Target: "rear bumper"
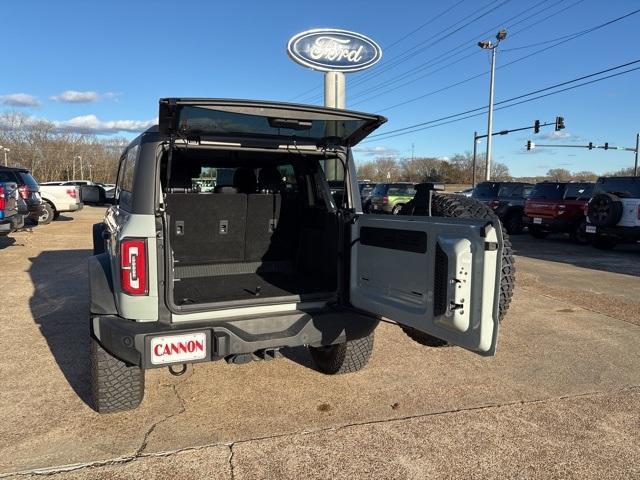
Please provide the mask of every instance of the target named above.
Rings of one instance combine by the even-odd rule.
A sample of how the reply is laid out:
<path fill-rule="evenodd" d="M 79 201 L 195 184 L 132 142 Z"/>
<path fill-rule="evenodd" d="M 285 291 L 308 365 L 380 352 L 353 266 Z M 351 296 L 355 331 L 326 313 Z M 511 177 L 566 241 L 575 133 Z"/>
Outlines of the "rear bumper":
<path fill-rule="evenodd" d="M 40 216 L 42 212 L 43 207 L 41 202 L 37 203 L 28 203 L 28 212 L 29 210 L 28 216 L 30 219 L 37 220 Z"/>
<path fill-rule="evenodd" d="M 525 225 L 534 227 L 539 228 L 543 230 L 552 231 L 567 232 L 571 231 L 574 224 L 567 219 L 559 218 L 554 218 L 530 216 L 525 215 L 523 218 Z M 539 222 L 534 221 L 534 219 L 540 219 Z"/>
<path fill-rule="evenodd" d="M 157 322 L 135 322 L 111 315 L 93 317 L 91 323 L 91 333 L 109 353 L 127 363 L 146 369 L 168 366 L 172 364 L 197 363 L 221 359 L 232 355 L 255 354 L 259 355 L 266 350 L 307 345 L 317 346 L 335 344 L 369 335 L 377 327 L 378 319 L 353 312 L 340 311 L 313 314 L 302 312 L 280 316 L 253 318 L 230 321 L 215 321 L 184 324 L 168 324 Z M 187 333 L 203 333 L 206 337 L 206 352 L 203 359 L 188 361 L 180 361 L 157 364 L 152 363 L 151 342 L 154 337 L 164 337 Z"/>
<path fill-rule="evenodd" d="M 611 227 L 598 227 L 588 224 L 586 233 L 588 237 L 603 236 L 614 238 L 620 242 L 627 243 L 632 243 L 640 241 L 640 227 L 627 227 L 623 226 Z"/>
<path fill-rule="evenodd" d="M 84 204 L 82 203 L 74 203 L 76 202 L 72 203 L 60 204 L 56 205 L 56 210 L 59 212 L 73 212 L 81 210 L 84 206 Z"/>

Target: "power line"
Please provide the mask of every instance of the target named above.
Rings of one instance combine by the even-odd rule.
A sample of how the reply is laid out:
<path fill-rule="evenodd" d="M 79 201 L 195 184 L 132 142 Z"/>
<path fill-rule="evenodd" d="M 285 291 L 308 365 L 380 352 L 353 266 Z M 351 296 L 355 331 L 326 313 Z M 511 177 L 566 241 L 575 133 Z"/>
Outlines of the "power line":
<path fill-rule="evenodd" d="M 512 24 L 508 24 L 515 19 L 548 2 L 550 0 L 542 0 L 537 5 L 530 7 L 507 19 L 502 21 L 497 25 L 450 49 L 412 69 L 406 71 L 398 76 L 386 80 L 376 85 L 354 95 L 350 95 L 350 99 L 352 100 L 372 92 L 401 81 L 406 78 L 413 76 L 425 70 L 464 52 L 468 50 L 473 49 L 472 53 L 434 71 L 408 81 L 391 89 L 384 91 L 381 95 L 397 89 L 429 76 L 447 67 L 455 64 L 478 53 L 474 42 L 479 38 L 494 32 L 496 28 L 505 27 L 512 28 L 517 25 L 534 17 L 546 10 L 542 10 L 534 13 Z M 585 0 L 577 0 L 575 3 L 540 20 L 521 30 L 522 31 L 547 19 L 551 16 L 556 15 L 571 7 L 572 7 Z M 380 95 L 374 95 L 355 103 L 356 105 L 377 97 Z M 511 33 L 511 36 L 515 35 L 520 32 Z M 559 0 L 560 3 L 565 0 Z"/>
<path fill-rule="evenodd" d="M 371 136 L 365 141 L 371 141 L 384 140 L 398 136 L 404 135 L 431 128 L 486 114 L 485 110 L 489 106 L 483 106 L 455 114 L 401 128 Z M 640 59 L 629 62 L 571 80 L 563 82 L 495 103 L 495 105 L 500 105 L 506 103 L 539 93 L 553 89 L 595 76 L 635 64 L 640 63 Z M 561 93 L 635 71 L 640 70 L 640 66 L 626 70 L 558 90 L 497 108 L 495 110 L 510 108 L 525 103 Z M 472 113 L 480 111 L 479 113 Z"/>
<path fill-rule="evenodd" d="M 588 34 L 629 17 L 638 13 L 639 9 L 622 16 L 582 31 L 570 35 L 570 36 L 549 46 L 526 55 L 506 63 L 496 68 L 501 69 L 514 64 L 568 42 Z M 409 99 L 378 110 L 381 112 L 393 109 L 422 99 L 468 82 L 487 74 L 487 72 L 482 72 L 462 80 L 433 91 Z M 375 96 L 355 103 L 355 105 L 366 102 Z"/>
<path fill-rule="evenodd" d="M 503 6 L 512 0 L 503 0 L 497 5 L 457 28 L 451 32 L 448 31 L 487 8 L 501 0 L 491 0 L 487 5 L 475 10 L 460 20 L 445 28 L 401 53 L 396 57 L 390 60 L 380 68 L 375 71 L 368 72 L 358 78 L 352 86 L 356 86 L 367 81 L 371 78 L 375 77 L 386 71 L 407 60 L 414 54 L 424 50 L 446 39 L 448 35 L 453 34 L 463 29 L 492 12 Z M 435 39 L 434 42 L 421 49 L 419 47 Z M 319 95 L 314 95 L 310 100 L 316 99 Z M 320 87 L 316 87 L 312 90 L 316 91 Z"/>

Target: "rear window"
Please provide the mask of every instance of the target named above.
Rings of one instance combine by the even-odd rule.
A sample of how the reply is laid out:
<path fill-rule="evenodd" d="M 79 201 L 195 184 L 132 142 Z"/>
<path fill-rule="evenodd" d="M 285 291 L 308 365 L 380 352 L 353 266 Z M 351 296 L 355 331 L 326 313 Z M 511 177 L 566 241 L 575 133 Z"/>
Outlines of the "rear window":
<path fill-rule="evenodd" d="M 361 196 L 370 196 L 372 193 L 375 187 L 371 186 L 365 186 L 361 188 Z"/>
<path fill-rule="evenodd" d="M 533 189 L 530 195 L 530 198 L 549 200 L 560 200 L 563 198 L 565 189 L 565 184 L 561 183 L 542 183 L 536 185 Z"/>
<path fill-rule="evenodd" d="M 414 196 L 416 192 L 415 188 L 411 185 L 391 185 L 387 191 L 387 196 Z"/>
<path fill-rule="evenodd" d="M 594 184 L 569 184 L 566 189 L 565 198 L 567 200 L 588 200 L 592 195 L 594 188 Z"/>
<path fill-rule="evenodd" d="M 16 180 L 12 172 L 4 170 L 0 170 L 0 182 L 16 182 Z"/>
<path fill-rule="evenodd" d="M 25 184 L 28 185 L 31 190 L 40 188 L 37 182 L 31 174 L 27 172 L 19 172 L 19 174 Z"/>
<path fill-rule="evenodd" d="M 474 189 L 472 195 L 473 198 L 492 198 L 497 197 L 498 192 L 500 188 L 500 183 L 479 183 Z"/>
<path fill-rule="evenodd" d="M 604 192 L 613 194 L 623 198 L 640 198 L 640 177 L 625 177 L 623 178 L 604 178 L 598 179 L 595 188 L 595 193 L 600 193 Z"/>
<path fill-rule="evenodd" d="M 500 186 L 498 193 L 498 197 L 509 198 L 523 198 L 523 185 L 517 184 L 504 184 Z"/>
<path fill-rule="evenodd" d="M 375 187 L 372 194 L 374 196 L 382 196 L 386 195 L 389 185 L 387 184 L 379 184 L 375 186 Z"/>

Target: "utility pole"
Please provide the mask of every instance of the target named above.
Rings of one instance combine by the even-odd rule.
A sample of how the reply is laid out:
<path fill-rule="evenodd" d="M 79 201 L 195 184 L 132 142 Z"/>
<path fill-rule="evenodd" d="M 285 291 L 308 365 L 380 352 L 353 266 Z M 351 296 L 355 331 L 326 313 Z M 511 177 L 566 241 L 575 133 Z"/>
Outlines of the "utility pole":
<path fill-rule="evenodd" d="M 490 88 L 489 89 L 489 104 L 487 128 L 487 138 L 486 163 L 485 180 L 489 182 L 491 175 L 490 171 L 491 167 L 492 141 L 493 115 L 494 91 L 494 78 L 495 72 L 496 52 L 497 48 L 501 41 L 505 39 L 507 35 L 507 31 L 504 29 L 498 32 L 496 36 L 497 41 L 494 45 L 491 41 L 482 41 L 478 42 L 478 46 L 483 49 L 487 49 L 491 50 Z"/>
<path fill-rule="evenodd" d="M 476 173 L 476 166 L 477 144 L 478 140 L 477 135 L 477 131 L 474 131 L 473 147 L 472 168 L 472 187 L 475 188 L 477 182 Z"/>
<path fill-rule="evenodd" d="M 414 144 L 412 141 L 411 148 L 411 159 L 413 162 L 414 158 Z"/>
<path fill-rule="evenodd" d="M 638 176 L 638 164 L 640 145 L 640 134 L 639 132 L 636 136 L 635 160 L 634 165 L 634 176 Z"/>
<path fill-rule="evenodd" d="M 79 156 L 80 164 L 80 170 L 81 180 L 84 180 L 83 161 L 83 157 L 81 156 Z"/>
<path fill-rule="evenodd" d="M 75 180 L 76 178 L 76 157 L 74 154 L 73 159 L 72 177 L 72 180 Z"/>
<path fill-rule="evenodd" d="M 5 147 L 3 148 L 4 154 L 4 159 L 5 167 L 8 166 L 8 160 L 7 153 L 10 152 L 10 149 Z M 637 160 L 637 158 L 635 159 Z M 637 161 L 635 162 L 637 163 Z"/>
<path fill-rule="evenodd" d="M 89 164 L 89 180 L 92 180 L 92 164 Z"/>

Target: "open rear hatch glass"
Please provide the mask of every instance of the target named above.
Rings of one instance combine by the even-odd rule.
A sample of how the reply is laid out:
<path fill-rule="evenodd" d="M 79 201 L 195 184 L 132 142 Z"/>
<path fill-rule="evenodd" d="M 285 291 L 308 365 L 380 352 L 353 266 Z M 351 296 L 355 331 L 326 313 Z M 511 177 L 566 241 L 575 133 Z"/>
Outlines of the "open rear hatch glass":
<path fill-rule="evenodd" d="M 184 99 L 171 98 L 160 100 L 159 111 L 159 127 L 161 133 L 186 137 L 213 138 L 225 139 L 229 141 L 262 140 L 287 144 L 299 143 L 320 146 L 332 145 L 348 147 L 354 146 L 386 121 L 385 117 L 372 114 L 305 105 L 241 100 L 207 99 Z"/>

